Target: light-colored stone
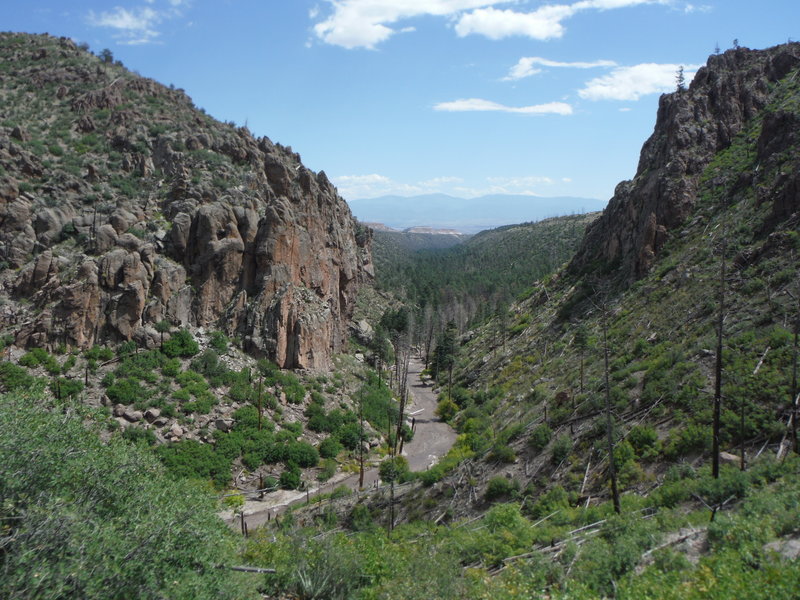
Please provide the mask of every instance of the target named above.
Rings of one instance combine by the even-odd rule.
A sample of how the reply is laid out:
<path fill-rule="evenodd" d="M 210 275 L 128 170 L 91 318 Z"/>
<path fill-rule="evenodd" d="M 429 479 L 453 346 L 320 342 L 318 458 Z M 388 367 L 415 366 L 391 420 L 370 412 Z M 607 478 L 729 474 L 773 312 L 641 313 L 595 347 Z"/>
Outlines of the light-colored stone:
<path fill-rule="evenodd" d="M 143 414 L 141 411 L 129 409 L 126 409 L 123 413 L 122 417 L 132 423 L 141 421 L 143 418 Z"/>

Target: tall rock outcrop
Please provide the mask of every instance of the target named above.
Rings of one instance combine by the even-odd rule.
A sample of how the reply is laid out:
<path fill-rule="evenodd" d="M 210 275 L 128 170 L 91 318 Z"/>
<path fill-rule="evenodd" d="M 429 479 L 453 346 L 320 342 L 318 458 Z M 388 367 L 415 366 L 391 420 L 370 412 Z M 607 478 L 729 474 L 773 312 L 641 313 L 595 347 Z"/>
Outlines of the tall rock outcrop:
<path fill-rule="evenodd" d="M 15 126 L 0 126 L 0 251 L 3 304 L 0 327 L 14 334 L 19 345 L 87 347 L 100 342 L 135 339 L 143 344 L 155 344 L 154 324 L 165 319 L 173 325 L 218 329 L 241 339 L 246 350 L 272 359 L 285 368 L 327 368 L 332 353 L 342 348 L 359 283 L 372 278 L 369 230 L 359 226 L 325 174 L 308 171 L 296 153 L 265 138 L 256 139 L 245 129 L 214 121 L 191 103 L 184 93 L 130 73 L 119 64 L 104 63 L 65 38 L 0 33 L 0 57 L 12 67 L 0 76 L 0 91 L 13 102 L 4 104 L 2 120 Z"/>
<path fill-rule="evenodd" d="M 733 49 L 709 58 L 706 66 L 699 69 L 690 88 L 661 96 L 654 133 L 643 146 L 636 175 L 633 180 L 620 183 L 601 218 L 590 226 L 583 243 L 570 266 L 572 271 L 617 268 L 628 278 L 638 278 L 648 271 L 659 251 L 670 236 L 676 235 L 696 204 L 701 175 L 717 154 L 729 146 L 734 138 L 756 119 L 763 120 L 759 150 L 765 162 L 779 154 L 781 147 L 790 147 L 798 132 L 794 117 L 778 114 L 763 115 L 762 111 L 771 100 L 773 86 L 800 66 L 800 43 L 789 43 L 765 50 Z M 782 186 L 771 180 L 765 188 L 783 190 L 775 200 L 775 210 L 788 215 L 799 209 L 797 171 L 794 175 L 788 174 Z M 748 184 L 768 175 L 765 169 L 743 175 L 750 178 Z"/>

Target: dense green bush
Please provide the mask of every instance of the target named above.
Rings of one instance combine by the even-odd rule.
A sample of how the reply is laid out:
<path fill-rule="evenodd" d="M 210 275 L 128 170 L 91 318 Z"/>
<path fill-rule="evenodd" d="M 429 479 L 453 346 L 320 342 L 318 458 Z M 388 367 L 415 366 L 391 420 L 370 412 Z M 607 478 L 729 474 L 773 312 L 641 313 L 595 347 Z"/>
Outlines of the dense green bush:
<path fill-rule="evenodd" d="M 221 355 L 227 352 L 229 340 L 225 334 L 219 331 L 215 331 L 210 334 L 209 339 L 209 344 L 211 348 Z"/>
<path fill-rule="evenodd" d="M 567 458 L 572 449 L 572 439 L 566 435 L 560 435 L 555 441 L 553 445 L 551 458 L 552 462 L 557 464 Z"/>
<path fill-rule="evenodd" d="M 280 488 L 291 490 L 297 489 L 300 485 L 301 477 L 300 469 L 295 465 L 291 464 L 281 473 L 279 481 Z"/>
<path fill-rule="evenodd" d="M 503 444 L 495 446 L 489 456 L 489 460 L 499 461 L 505 463 L 513 463 L 516 459 L 516 454 L 512 448 Z"/>
<path fill-rule="evenodd" d="M 225 364 L 220 361 L 216 351 L 212 349 L 207 349 L 191 361 L 190 365 L 191 369 L 205 376 L 212 387 L 220 387 L 224 385 L 229 385 L 237 380 L 237 375 L 231 371 Z"/>
<path fill-rule="evenodd" d="M 490 479 L 485 490 L 485 497 L 487 501 L 494 501 L 503 498 L 508 498 L 519 490 L 519 484 L 515 479 L 502 476 L 497 476 Z"/>
<path fill-rule="evenodd" d="M 5 391 L 24 390 L 31 388 L 36 380 L 36 378 L 28 374 L 26 370 L 10 362 L 0 362 L 0 381 Z"/>
<path fill-rule="evenodd" d="M 78 404 L 65 411 L 56 408 L 46 396 L 23 394 L 5 396 L 0 404 L 0 478 L 3 551 L 0 555 L 0 598 L 85 598 L 89 599 L 240 598 L 243 591 L 219 565 L 235 564 L 233 539 L 225 524 L 215 515 L 215 500 L 192 483 L 171 480 L 150 453 L 116 438 L 104 444 L 83 422 L 91 417 Z"/>
<path fill-rule="evenodd" d="M 20 358 L 19 364 L 26 367 L 33 368 L 42 365 L 48 373 L 52 375 L 57 375 L 61 373 L 61 368 L 57 360 L 51 355 L 41 348 L 33 348 Z"/>
<path fill-rule="evenodd" d="M 386 459 L 381 462 L 379 468 L 380 479 L 385 482 L 403 482 L 410 474 L 408 462 L 403 456 L 394 456 L 396 457 Z"/>
<path fill-rule="evenodd" d="M 530 447 L 537 451 L 544 449 L 549 442 L 552 436 L 552 430 L 548 425 L 543 423 L 537 426 L 531 433 L 529 440 Z"/>
<path fill-rule="evenodd" d="M 307 468 L 314 467 L 318 464 L 320 456 L 316 448 L 307 442 L 295 442 L 287 445 L 284 461 L 294 464 L 302 468 Z"/>
<path fill-rule="evenodd" d="M 84 388 L 84 383 L 80 380 L 60 377 L 50 382 L 50 391 L 58 398 L 62 399 L 70 397 L 76 397 Z"/>
<path fill-rule="evenodd" d="M 342 451 L 343 447 L 341 443 L 335 438 L 331 436 L 325 439 L 320 443 L 319 450 L 319 455 L 323 458 L 334 458 Z"/>
<path fill-rule="evenodd" d="M 129 405 L 146 398 L 150 397 L 150 392 L 140 384 L 138 380 L 134 378 L 126 378 L 117 380 L 107 387 L 106 395 L 114 402 L 122 404 Z"/>
<path fill-rule="evenodd" d="M 181 477 L 195 478 L 212 480 L 217 487 L 223 487 L 228 483 L 231 477 L 231 461 L 220 453 L 216 453 L 210 445 L 201 443 L 194 440 L 183 440 L 178 442 L 156 447 L 156 453 L 169 471 Z"/>
<path fill-rule="evenodd" d="M 84 352 L 84 357 L 88 359 L 92 359 L 101 361 L 105 362 L 110 360 L 114 357 L 114 353 L 112 349 L 106 346 L 93 346 Z"/>
<path fill-rule="evenodd" d="M 185 328 L 173 333 L 169 339 L 165 341 L 162 348 L 162 352 L 169 358 L 177 358 L 175 357 L 189 358 L 195 355 L 199 352 L 199 346 L 190 333 Z"/>

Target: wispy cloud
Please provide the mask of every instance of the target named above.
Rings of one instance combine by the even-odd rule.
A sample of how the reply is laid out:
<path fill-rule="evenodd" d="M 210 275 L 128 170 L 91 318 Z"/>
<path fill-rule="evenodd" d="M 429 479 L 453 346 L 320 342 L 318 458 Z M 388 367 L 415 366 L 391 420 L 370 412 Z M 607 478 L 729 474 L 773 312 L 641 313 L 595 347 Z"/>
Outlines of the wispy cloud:
<path fill-rule="evenodd" d="M 602 68 L 613 67 L 618 65 L 614 61 L 606 60 L 600 60 L 589 62 L 564 62 L 551 60 L 539 57 L 523 57 L 511 68 L 508 75 L 502 79 L 505 81 L 513 81 L 528 77 L 543 72 L 538 66 L 557 68 L 575 68 L 579 69 Z"/>
<path fill-rule="evenodd" d="M 506 194 L 540 196 L 549 190 L 552 194 L 552 186 L 559 182 L 549 176 L 526 175 L 514 177 L 487 177 L 484 184 L 474 187 L 458 186 L 453 188 L 454 194 L 464 197 L 475 197 L 493 194 Z M 560 183 L 566 184 L 570 182 L 570 178 L 561 178 Z"/>
<path fill-rule="evenodd" d="M 573 111 L 572 106 L 566 103 L 560 102 L 553 102 L 535 105 L 518 107 L 511 107 L 488 100 L 475 98 L 471 98 L 439 103 L 434 106 L 434 110 L 449 112 L 502 112 L 532 115 L 544 115 L 548 114 L 565 115 L 571 115 Z"/>
<path fill-rule="evenodd" d="M 612 72 L 607 75 L 592 79 L 578 92 L 580 97 L 589 100 L 615 100 L 634 101 L 645 95 L 667 92 L 675 89 L 677 72 L 682 65 L 670 64 L 643 63 L 638 65 L 615 68 Z M 686 81 L 691 81 L 700 65 L 683 65 Z"/>
<path fill-rule="evenodd" d="M 686 4 L 681 0 L 582 0 L 577 2 L 558 4 L 546 4 L 531 11 L 520 11 L 509 7 L 521 4 L 516 0 L 325 0 L 332 6 L 332 12 L 314 25 L 314 33 L 323 42 L 348 48 L 374 48 L 397 33 L 414 30 L 408 27 L 395 28 L 395 22 L 426 15 L 444 17 L 454 23 L 454 31 L 461 37 L 474 34 L 482 35 L 491 39 L 499 39 L 511 36 L 523 36 L 542 41 L 562 37 L 565 32 L 564 21 L 580 12 L 591 10 L 601 11 L 624 8 L 647 4 Z M 315 21 L 320 15 L 320 11 L 314 10 L 311 17 Z"/>
<path fill-rule="evenodd" d="M 133 45 L 157 43 L 160 35 L 158 27 L 162 22 L 182 16 L 181 8 L 189 5 L 189 0 L 166 0 L 164 8 L 154 8 L 155 0 L 144 0 L 146 5 L 133 8 L 126 8 L 118 6 L 109 11 L 96 12 L 89 10 L 86 19 L 91 26 L 113 29 L 115 38 L 120 44 Z"/>
<path fill-rule="evenodd" d="M 388 195 L 401 195 L 405 196 L 439 192 L 448 189 L 452 186 L 464 182 L 459 177 L 443 176 L 412 183 L 407 183 L 396 181 L 386 176 L 378 174 L 367 174 L 365 175 L 346 175 L 333 177 L 332 180 L 343 197 L 350 200 Z"/>

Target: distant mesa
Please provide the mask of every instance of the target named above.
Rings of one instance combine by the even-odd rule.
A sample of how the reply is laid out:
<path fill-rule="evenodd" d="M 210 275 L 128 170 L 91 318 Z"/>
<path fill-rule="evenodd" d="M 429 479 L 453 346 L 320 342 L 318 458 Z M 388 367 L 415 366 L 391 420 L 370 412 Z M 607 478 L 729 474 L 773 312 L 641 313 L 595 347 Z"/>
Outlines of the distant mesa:
<path fill-rule="evenodd" d="M 588 198 L 568 197 L 542 197 L 526 195 L 510 195 L 496 194 L 467 199 L 441 194 L 429 194 L 409 197 L 387 196 L 349 201 L 350 208 L 357 218 L 368 225 L 378 224 L 385 229 L 373 228 L 377 231 L 412 231 L 416 233 L 464 233 L 471 234 L 509 224 L 536 221 L 551 217 L 600 211 L 606 206 L 606 201 Z"/>

